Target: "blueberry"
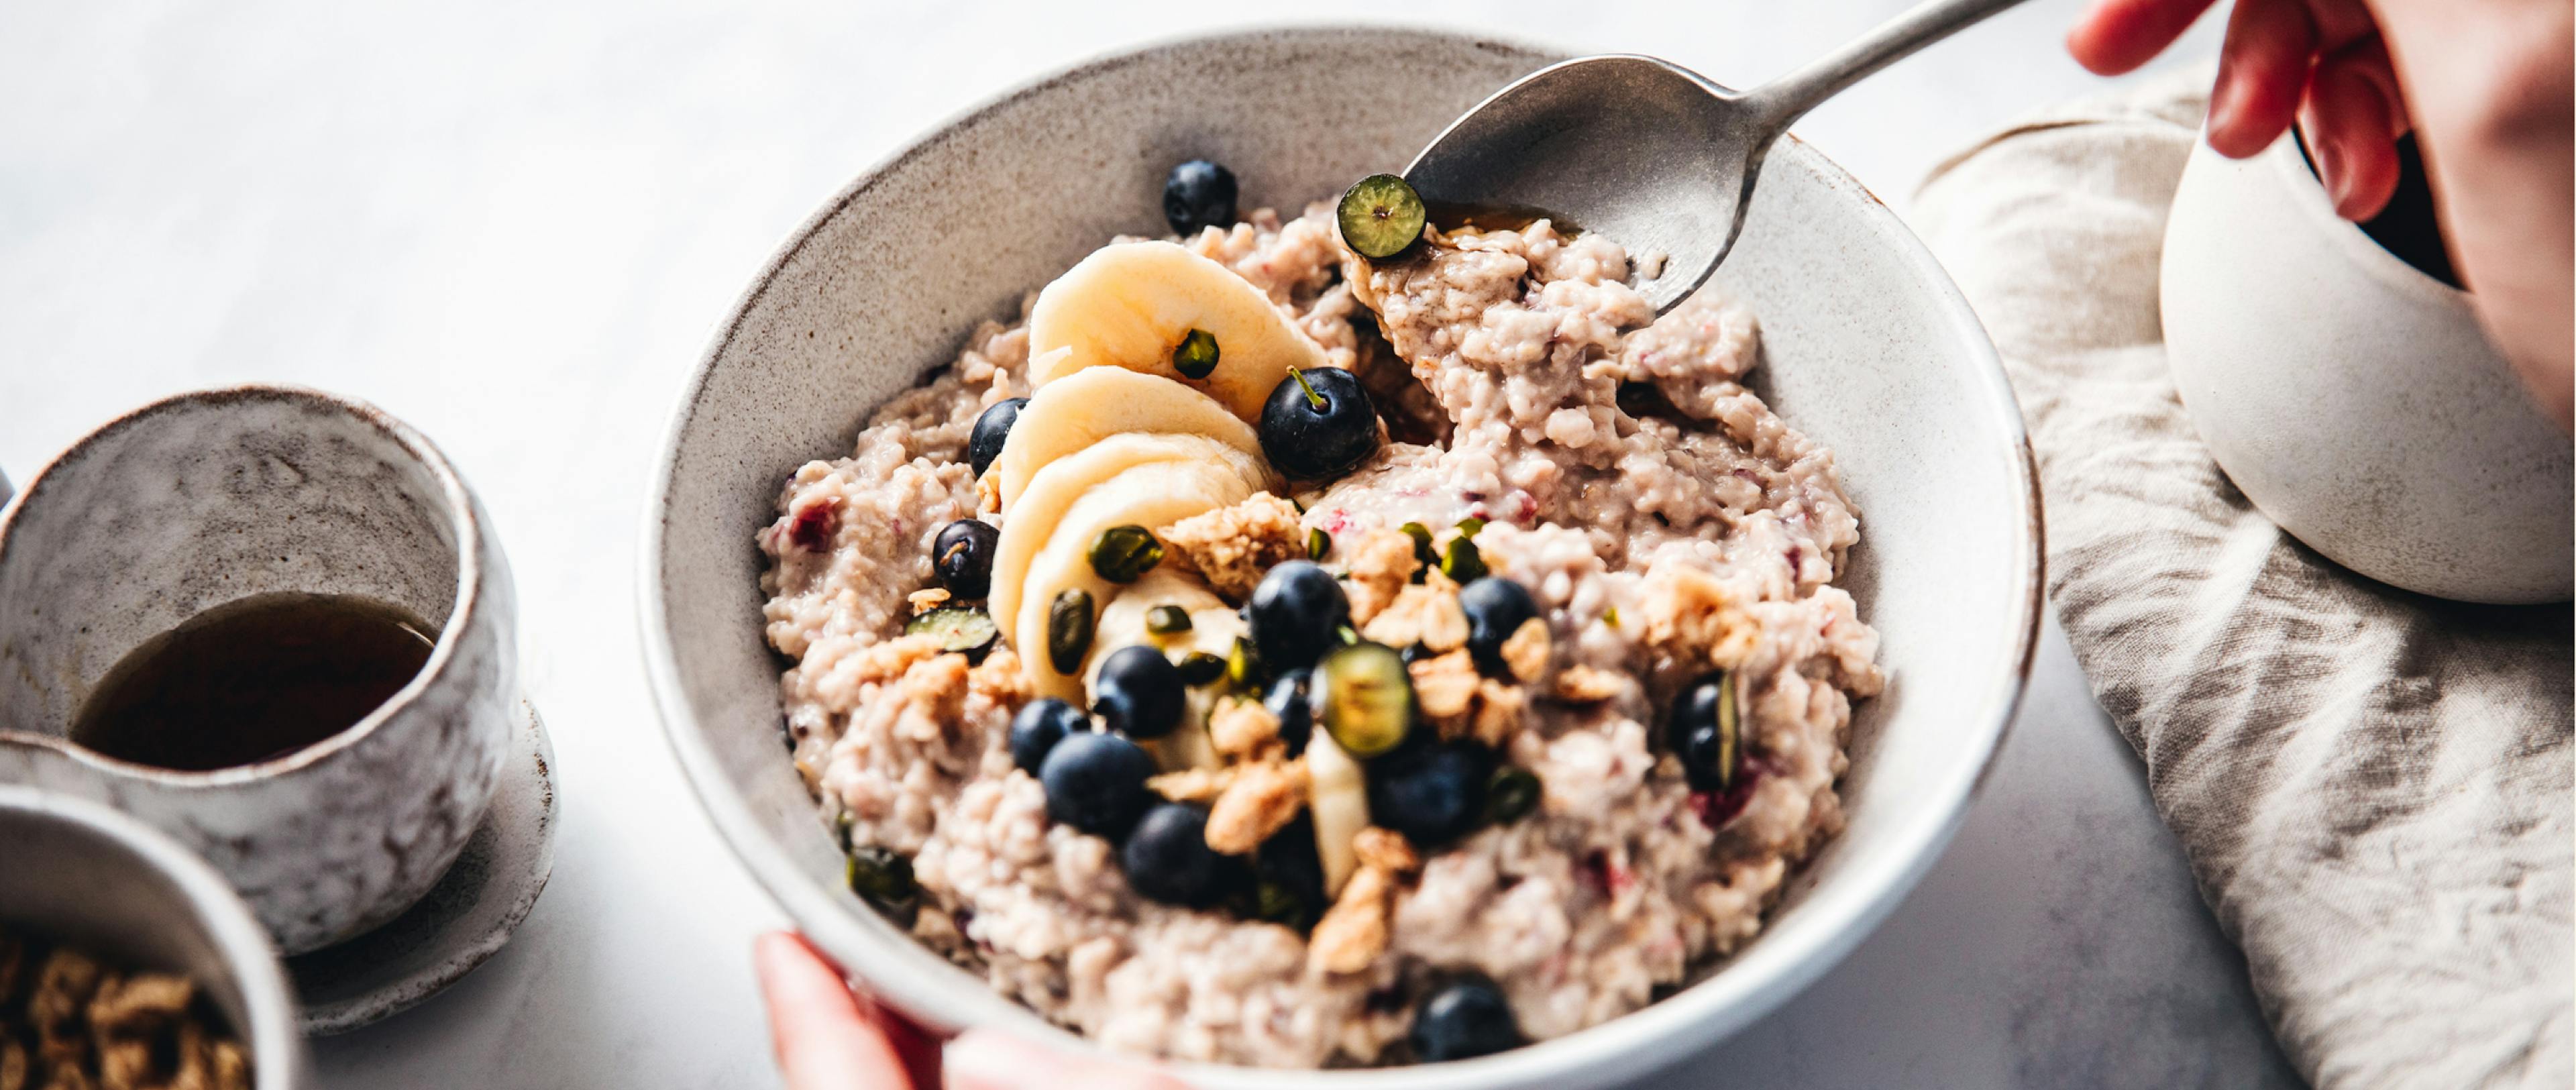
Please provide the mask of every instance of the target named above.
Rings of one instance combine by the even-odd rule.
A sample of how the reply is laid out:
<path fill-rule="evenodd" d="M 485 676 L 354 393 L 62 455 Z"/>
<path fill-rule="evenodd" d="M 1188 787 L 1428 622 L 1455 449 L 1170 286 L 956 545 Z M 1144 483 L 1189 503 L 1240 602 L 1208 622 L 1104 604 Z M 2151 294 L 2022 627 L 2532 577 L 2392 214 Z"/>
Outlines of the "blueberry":
<path fill-rule="evenodd" d="M 989 593 L 992 563 L 998 548 L 999 530 L 992 525 L 975 519 L 961 519 L 946 525 L 935 538 L 932 551 L 935 572 L 941 584 L 957 599 L 983 599 Z"/>
<path fill-rule="evenodd" d="M 1132 645 L 1113 652 L 1102 665 L 1094 682 L 1093 710 L 1108 728 L 1138 739 L 1153 739 L 1169 734 L 1179 725 L 1183 710 L 1186 684 L 1180 671 L 1160 650 L 1144 645 Z"/>
<path fill-rule="evenodd" d="M 1408 1037 L 1418 1060 L 1426 1062 L 1461 1060 L 1503 1052 L 1525 1043 L 1508 1002 L 1491 982 L 1471 978 L 1454 981 L 1427 995 L 1418 1008 Z"/>
<path fill-rule="evenodd" d="M 1271 392 L 1259 421 L 1258 438 L 1268 460 L 1291 479 L 1321 480 L 1340 476 L 1365 461 L 1379 449 L 1381 438 L 1378 417 L 1370 396 L 1351 372 L 1333 366 L 1291 371 Z"/>
<path fill-rule="evenodd" d="M 1496 675 L 1506 670 L 1501 658 L 1501 647 L 1523 624 L 1539 615 L 1536 603 L 1526 589 L 1513 580 L 1488 576 L 1466 584 L 1459 593 L 1460 605 L 1469 622 L 1468 648 L 1481 669 Z"/>
<path fill-rule="evenodd" d="M 1147 812 L 1121 847 L 1120 858 L 1131 886 L 1143 897 L 1170 904 L 1194 907 L 1208 905 L 1220 890 L 1222 876 L 1219 855 L 1206 844 L 1207 809 L 1191 804 L 1163 801 Z"/>
<path fill-rule="evenodd" d="M 1007 436 L 1020 412 L 1028 402 L 1028 398 L 1010 398 L 984 409 L 972 426 L 967 449 L 970 466 L 977 476 L 981 476 L 1003 449 Z"/>
<path fill-rule="evenodd" d="M 1438 848 L 1474 830 L 1483 820 L 1493 765 L 1491 752 L 1477 742 L 1461 741 L 1408 746 L 1371 763 L 1368 772 L 1369 817 L 1378 824 L 1403 834 L 1419 848 Z"/>
<path fill-rule="evenodd" d="M 1225 167 L 1204 159 L 1193 159 L 1175 166 L 1168 175 L 1163 188 L 1163 209 L 1172 231 L 1184 237 L 1194 235 L 1206 227 L 1228 227 L 1237 221 L 1238 184 L 1235 178 Z"/>
<path fill-rule="evenodd" d="M 1303 812 L 1263 842 L 1254 856 L 1254 871 L 1260 890 L 1269 891 L 1261 906 L 1261 918 L 1300 930 L 1309 929 L 1329 905 L 1311 816 Z"/>
<path fill-rule="evenodd" d="M 1734 681 L 1730 673 L 1722 670 L 1700 675 L 1676 695 L 1669 714 L 1666 739 L 1682 765 L 1692 789 L 1707 792 L 1722 792 L 1733 786 L 1740 762 L 1740 720 Z"/>
<path fill-rule="evenodd" d="M 1042 763 L 1040 777 L 1045 789 L 1049 816 L 1057 822 L 1114 840 L 1126 833 L 1151 800 L 1145 781 L 1158 771 L 1153 758 L 1134 742 L 1114 734 L 1077 731 L 1055 744 Z"/>
<path fill-rule="evenodd" d="M 1039 775 L 1049 752 L 1067 736 L 1090 731 L 1091 721 L 1087 714 L 1068 702 L 1053 698 L 1039 698 L 1025 705 L 1015 716 L 1009 728 L 1008 743 L 1015 765 L 1033 775 Z"/>
<path fill-rule="evenodd" d="M 1338 629 L 1349 622 L 1348 600 L 1338 581 L 1313 561 L 1293 560 L 1274 566 L 1255 588 L 1244 611 L 1253 647 L 1265 668 L 1280 673 L 1310 667 L 1326 650 L 1339 645 Z"/>
<path fill-rule="evenodd" d="M 1292 759 L 1302 754 L 1311 736 L 1313 717 L 1309 694 L 1310 670 L 1295 670 L 1283 674 L 1273 682 L 1265 696 L 1264 705 L 1280 722 L 1279 735 L 1287 746 L 1287 755 Z"/>

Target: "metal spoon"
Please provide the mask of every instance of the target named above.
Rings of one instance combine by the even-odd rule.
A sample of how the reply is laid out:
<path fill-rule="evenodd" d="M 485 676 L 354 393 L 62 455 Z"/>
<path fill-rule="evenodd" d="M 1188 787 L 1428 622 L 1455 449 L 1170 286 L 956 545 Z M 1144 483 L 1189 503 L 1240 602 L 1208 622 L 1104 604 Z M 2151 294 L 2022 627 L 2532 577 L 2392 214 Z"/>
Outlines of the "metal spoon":
<path fill-rule="evenodd" d="M 1600 55 L 1569 60 L 1532 73 L 1490 97 L 1454 123 L 1414 160 L 1403 175 L 1429 205 L 1528 213 L 1543 211 L 1620 242 L 1634 255 L 1663 255 L 1657 275 L 1636 282 L 1661 314 L 1696 291 L 1727 254 L 1742 226 L 1744 210 L 1768 150 L 1792 121 L 1851 84 L 2020 0 L 1928 0 L 1819 61 L 1751 91 L 1736 92 L 1667 61 L 1639 55 Z"/>

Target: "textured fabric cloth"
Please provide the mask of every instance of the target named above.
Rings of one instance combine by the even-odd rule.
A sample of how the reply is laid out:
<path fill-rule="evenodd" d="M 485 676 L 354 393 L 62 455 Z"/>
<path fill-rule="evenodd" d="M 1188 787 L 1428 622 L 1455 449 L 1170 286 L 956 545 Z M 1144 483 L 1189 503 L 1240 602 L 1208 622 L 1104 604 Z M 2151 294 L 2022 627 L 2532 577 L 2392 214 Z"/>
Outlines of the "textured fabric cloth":
<path fill-rule="evenodd" d="M 1984 320 L 2005 361 L 2029 423 L 2045 495 L 2050 593 L 2097 696 L 2144 759 L 2155 804 L 2182 843 L 2216 919 L 2245 952 L 2254 987 L 2286 1052 L 2312 1082 L 2325 1087 L 2570 1086 L 2576 943 L 2571 943 L 2571 622 L 2568 607 L 2471 608 L 2408 594 L 2345 572 L 2275 528 L 2231 485 L 2199 441 L 2174 391 L 2160 342 L 2157 271 L 2167 208 L 2197 134 L 2208 78 L 2198 77 L 2054 110 L 1995 136 L 1939 167 L 1916 201 L 1915 220 Z"/>

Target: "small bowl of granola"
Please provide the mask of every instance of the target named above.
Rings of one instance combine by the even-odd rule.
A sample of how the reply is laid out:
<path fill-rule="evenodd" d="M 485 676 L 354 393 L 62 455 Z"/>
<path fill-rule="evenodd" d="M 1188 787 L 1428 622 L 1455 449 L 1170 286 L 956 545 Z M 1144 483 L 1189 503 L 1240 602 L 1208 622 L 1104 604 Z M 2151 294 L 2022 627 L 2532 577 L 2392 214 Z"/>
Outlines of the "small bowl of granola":
<path fill-rule="evenodd" d="M 218 1090 L 290 1090 L 305 1083 L 308 1064 L 290 988 L 265 930 L 218 872 L 160 833 L 105 806 L 34 788 L 0 786 L 0 906 L 0 1087 L 89 1086 L 110 1090 L 187 1086 Z"/>
<path fill-rule="evenodd" d="M 2039 536 L 2028 454 L 1993 351 L 1949 281 L 1893 216 L 1822 156 L 1793 140 L 1775 153 L 1740 245 L 1708 289 L 1661 315 L 1630 284 L 1655 258 L 1539 214 L 1429 209 L 1390 168 L 1489 91 L 1556 58 L 1546 51 L 1450 34 L 1371 28 L 1251 32 L 1156 45 L 1051 76 L 963 116 L 864 176 L 789 241 L 719 335 L 679 411 L 648 521 L 643 594 L 648 665 L 673 743 L 718 827 L 804 930 L 884 999 L 938 1029 L 997 1023 L 1178 1063 L 1193 1085 L 1595 1086 L 1680 1058 L 1766 1012 L 1852 947 L 1929 865 L 1953 831 L 2020 695 L 2037 626 Z"/>

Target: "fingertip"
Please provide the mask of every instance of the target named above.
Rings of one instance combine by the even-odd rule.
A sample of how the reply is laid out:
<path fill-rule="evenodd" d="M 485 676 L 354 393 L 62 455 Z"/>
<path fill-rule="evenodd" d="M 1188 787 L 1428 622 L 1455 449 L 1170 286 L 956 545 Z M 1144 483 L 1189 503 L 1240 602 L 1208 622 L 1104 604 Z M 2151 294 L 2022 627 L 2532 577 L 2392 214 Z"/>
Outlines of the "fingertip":
<path fill-rule="evenodd" d="M 2338 215 L 2360 222 L 2378 215 L 2394 195 L 2402 169 L 2395 142 L 2408 128 L 2384 49 L 2376 39 L 2368 39 L 2328 55 L 2314 67 L 2300 111 L 2300 123 Z"/>
<path fill-rule="evenodd" d="M 2348 148 L 2337 155 L 2340 162 L 2337 176 L 2328 182 L 2329 192 L 2333 194 L 2338 216 L 2357 223 L 2368 221 L 2384 210 L 2393 197 L 2398 183 L 2400 170 L 2393 144 L 2370 152 L 2361 152 Z"/>
<path fill-rule="evenodd" d="M 2097 75 L 2118 76 L 2138 69 L 2171 45 L 2210 7 L 2215 0 L 2097 0 L 2070 28 L 2065 41 L 2069 54 L 2080 66 Z"/>
<path fill-rule="evenodd" d="M 2127 70 L 2117 66 L 2113 55 L 2107 50 L 2097 29 L 2097 9 L 2069 28 L 2064 38 L 2064 46 L 2070 57 L 2089 72 L 2099 76 L 2114 76 L 2122 74 Z"/>

